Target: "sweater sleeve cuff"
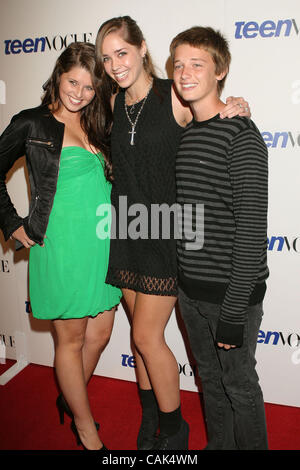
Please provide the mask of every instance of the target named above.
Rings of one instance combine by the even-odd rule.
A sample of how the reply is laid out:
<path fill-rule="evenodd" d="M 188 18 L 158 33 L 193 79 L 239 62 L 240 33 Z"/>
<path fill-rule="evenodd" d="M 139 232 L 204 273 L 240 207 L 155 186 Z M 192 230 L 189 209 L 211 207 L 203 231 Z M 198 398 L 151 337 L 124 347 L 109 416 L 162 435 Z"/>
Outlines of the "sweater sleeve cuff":
<path fill-rule="evenodd" d="M 216 341 L 224 344 L 234 345 L 239 347 L 243 345 L 243 340 L 244 324 L 233 324 L 229 323 L 219 320 L 217 328 L 216 337 Z"/>

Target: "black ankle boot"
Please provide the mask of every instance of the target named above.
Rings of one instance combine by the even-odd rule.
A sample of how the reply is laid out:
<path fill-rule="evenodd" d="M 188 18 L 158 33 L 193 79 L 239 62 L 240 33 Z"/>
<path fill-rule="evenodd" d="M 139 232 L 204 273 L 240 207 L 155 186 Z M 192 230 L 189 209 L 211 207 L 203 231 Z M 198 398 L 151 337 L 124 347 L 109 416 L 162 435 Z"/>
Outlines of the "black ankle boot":
<path fill-rule="evenodd" d="M 158 408 L 155 396 L 153 390 L 145 390 L 139 389 L 139 393 L 142 406 L 142 420 L 138 435 L 137 442 L 137 450 L 148 450 L 152 449 L 156 439 L 156 435 L 158 427 L 159 420 L 158 415 Z"/>
<path fill-rule="evenodd" d="M 155 450 L 188 450 L 189 428 L 189 424 L 185 421 L 183 419 L 179 430 L 176 434 L 169 436 L 165 434 L 160 433 L 152 449 Z"/>

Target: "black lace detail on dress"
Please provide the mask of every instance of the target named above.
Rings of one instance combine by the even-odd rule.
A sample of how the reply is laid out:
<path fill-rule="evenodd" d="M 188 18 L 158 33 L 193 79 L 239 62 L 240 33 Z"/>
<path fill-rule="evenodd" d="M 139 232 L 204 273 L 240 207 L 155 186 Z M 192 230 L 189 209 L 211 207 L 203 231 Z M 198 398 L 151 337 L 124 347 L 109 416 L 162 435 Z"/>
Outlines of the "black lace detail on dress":
<path fill-rule="evenodd" d="M 177 296 L 177 277 L 161 278 L 154 277 L 128 271 L 129 270 L 110 269 L 110 271 L 106 281 L 107 282 L 118 287 L 123 288 L 131 289 L 135 291 L 140 292 L 147 294 L 158 295 Z"/>

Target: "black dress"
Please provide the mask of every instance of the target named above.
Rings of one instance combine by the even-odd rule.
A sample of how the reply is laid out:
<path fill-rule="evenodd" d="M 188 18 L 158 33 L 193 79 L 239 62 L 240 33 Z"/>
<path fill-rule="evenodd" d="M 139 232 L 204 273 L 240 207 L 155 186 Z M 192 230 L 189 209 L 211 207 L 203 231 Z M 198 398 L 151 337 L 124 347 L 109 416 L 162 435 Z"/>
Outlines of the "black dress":
<path fill-rule="evenodd" d="M 176 203 L 175 169 L 175 158 L 183 128 L 178 125 L 173 116 L 171 98 L 172 80 L 154 79 L 153 86 L 144 104 L 135 128 L 134 145 L 130 145 L 131 135 L 131 126 L 125 111 L 125 94 L 123 89 L 116 97 L 114 109 L 114 121 L 111 139 L 114 182 L 112 186 L 111 201 L 114 208 L 113 213 L 109 264 L 106 282 L 121 288 L 126 288 L 152 295 L 177 295 L 177 273 L 176 244 L 173 211 L 171 206 Z M 134 122 L 144 100 L 135 105 L 133 114 L 129 114 L 130 118 Z"/>

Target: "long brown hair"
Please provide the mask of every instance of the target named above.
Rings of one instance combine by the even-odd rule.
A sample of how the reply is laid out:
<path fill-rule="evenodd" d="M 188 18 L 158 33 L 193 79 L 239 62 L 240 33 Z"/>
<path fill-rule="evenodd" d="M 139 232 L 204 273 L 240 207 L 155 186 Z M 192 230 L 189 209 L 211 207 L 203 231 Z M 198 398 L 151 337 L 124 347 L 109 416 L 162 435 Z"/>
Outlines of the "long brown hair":
<path fill-rule="evenodd" d="M 70 71 L 73 67 L 78 66 L 82 67 L 90 73 L 95 95 L 92 101 L 80 111 L 80 120 L 82 129 L 86 134 L 90 145 L 101 151 L 105 160 L 105 171 L 107 179 L 111 179 L 111 164 L 109 138 L 111 108 L 107 105 L 107 101 L 103 99 L 102 85 L 101 80 L 95 73 L 96 62 L 95 57 L 95 47 L 92 43 L 74 42 L 69 45 L 58 58 L 56 62 L 52 73 L 50 77 L 43 87 L 44 91 L 42 98 L 42 104 L 51 107 L 52 112 L 58 110 L 61 104 L 59 96 L 59 87 L 61 75 Z"/>
<path fill-rule="evenodd" d="M 96 66 L 95 73 L 102 83 L 102 96 L 103 100 L 110 100 L 111 95 L 117 92 L 119 88 L 116 82 L 110 77 L 106 73 L 103 66 L 102 46 L 104 40 L 109 33 L 118 31 L 122 33 L 122 38 L 129 44 L 136 46 L 137 48 L 141 48 L 143 41 L 145 42 L 143 34 L 136 22 L 129 16 L 121 16 L 119 17 L 115 17 L 104 22 L 100 27 L 98 31 L 95 44 L 96 48 Z M 157 77 L 151 56 L 147 48 L 146 54 L 143 59 L 143 67 L 149 77 L 153 78 L 157 78 Z M 155 82 L 153 82 L 153 91 L 159 94 L 155 86 Z M 112 113 L 111 115 L 111 123 L 112 121 Z"/>

